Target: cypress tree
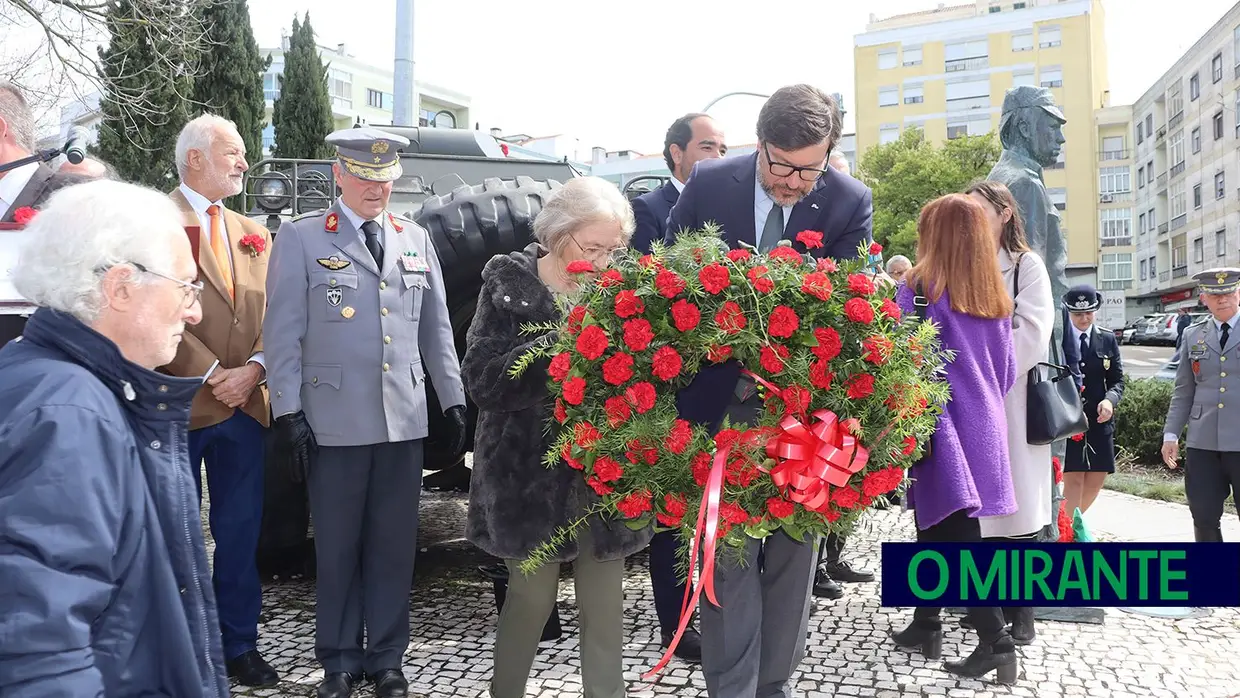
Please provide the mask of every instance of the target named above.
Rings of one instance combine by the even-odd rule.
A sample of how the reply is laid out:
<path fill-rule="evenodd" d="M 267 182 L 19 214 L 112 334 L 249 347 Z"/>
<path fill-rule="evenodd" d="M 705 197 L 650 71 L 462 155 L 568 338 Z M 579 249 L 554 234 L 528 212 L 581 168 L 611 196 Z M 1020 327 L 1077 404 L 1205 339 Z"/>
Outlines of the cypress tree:
<path fill-rule="evenodd" d="M 114 166 L 123 179 L 166 191 L 176 184 L 175 141 L 187 118 L 187 104 L 192 91 L 196 63 L 181 36 L 160 30 L 178 22 L 188 26 L 194 19 L 186 16 L 186 5 L 179 0 L 170 0 L 159 8 L 165 21 L 150 21 L 151 6 L 145 5 L 141 14 L 136 12 L 132 0 L 115 0 L 108 4 L 105 21 L 110 37 L 107 48 L 100 48 L 101 80 L 105 87 L 100 102 L 102 119 L 97 150 L 99 156 Z"/>
<path fill-rule="evenodd" d="M 279 98 L 274 101 L 272 122 L 275 129 L 275 141 L 274 156 L 282 158 L 323 159 L 333 157 L 334 149 L 324 142 L 324 138 L 335 129 L 327 83 L 326 69 L 319 55 L 308 12 L 303 23 L 294 18 L 288 51 L 284 55 L 284 69 Z"/>

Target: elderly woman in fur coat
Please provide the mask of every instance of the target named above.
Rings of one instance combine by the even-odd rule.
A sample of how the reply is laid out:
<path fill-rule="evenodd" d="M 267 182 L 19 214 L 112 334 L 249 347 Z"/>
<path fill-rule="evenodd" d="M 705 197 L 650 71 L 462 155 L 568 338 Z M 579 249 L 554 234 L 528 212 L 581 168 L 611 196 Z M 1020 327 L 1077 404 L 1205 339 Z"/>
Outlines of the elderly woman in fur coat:
<path fill-rule="evenodd" d="M 613 254 L 625 248 L 636 224 L 629 204 L 614 185 L 596 177 L 574 178 L 552 195 L 534 222 L 535 243 L 523 250 L 492 258 L 485 267 L 476 313 L 468 334 L 462 372 L 466 390 L 479 408 L 466 538 L 487 553 L 506 560 L 511 580 L 496 632 L 491 695 L 500 698 L 522 698 L 542 630 L 556 600 L 560 563 L 573 561 L 581 625 L 580 650 L 585 698 L 621 698 L 626 693 L 622 667 L 624 558 L 648 545 L 651 530 L 632 531 L 621 522 L 594 517 L 578 536 L 561 547 L 555 560 L 527 577 L 517 567 L 529 553 L 597 501 L 578 472 L 564 466 L 547 470 L 542 461 L 552 441 L 547 427 L 555 402 L 547 387 L 547 361 L 536 364 L 515 379 L 508 372 L 537 339 L 520 331 L 522 324 L 560 321 L 564 310 L 558 300 L 574 291 L 576 284 L 565 268 L 575 260 L 589 260 L 597 268 L 605 267 Z"/>

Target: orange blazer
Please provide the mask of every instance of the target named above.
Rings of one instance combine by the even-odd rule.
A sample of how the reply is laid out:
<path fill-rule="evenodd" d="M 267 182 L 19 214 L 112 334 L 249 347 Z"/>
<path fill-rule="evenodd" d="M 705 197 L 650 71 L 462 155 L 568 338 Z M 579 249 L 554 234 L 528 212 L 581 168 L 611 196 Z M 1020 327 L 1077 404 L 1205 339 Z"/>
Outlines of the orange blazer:
<path fill-rule="evenodd" d="M 218 358 L 220 368 L 236 368 L 245 365 L 252 356 L 263 349 L 262 331 L 266 302 L 266 279 L 273 238 L 263 225 L 225 208 L 223 212 L 224 223 L 232 253 L 235 299 L 230 299 L 225 287 L 221 270 L 212 254 L 206 231 L 200 231 L 199 250 L 199 279 L 205 282 L 202 297 L 202 321 L 194 326 L 187 326 L 175 359 L 160 370 L 177 377 L 202 377 Z M 235 411 L 214 398 L 211 386 L 204 383 L 194 398 L 189 429 L 199 429 L 223 422 L 233 415 Z M 260 384 L 242 410 L 266 427 L 270 425 L 270 408 L 268 388 L 265 382 Z M 182 212 L 185 226 L 201 227 L 201 221 L 178 187 L 169 194 Z M 258 256 L 240 245 L 240 239 L 249 234 L 260 236 L 264 242 L 264 249 Z"/>

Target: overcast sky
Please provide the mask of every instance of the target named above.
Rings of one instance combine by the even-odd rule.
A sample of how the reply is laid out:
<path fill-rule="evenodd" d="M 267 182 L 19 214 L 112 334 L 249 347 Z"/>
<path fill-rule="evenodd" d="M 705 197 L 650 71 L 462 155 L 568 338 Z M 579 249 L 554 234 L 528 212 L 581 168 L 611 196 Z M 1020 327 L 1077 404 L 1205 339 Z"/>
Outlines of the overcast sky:
<path fill-rule="evenodd" d="M 417 79 L 471 95 L 474 119 L 483 125 L 538 136 L 565 132 L 582 138 L 583 146 L 658 152 L 668 124 L 682 113 L 699 109 L 717 96 L 731 91 L 769 92 L 784 84 L 807 82 L 844 94 L 846 108 L 853 113 L 853 36 L 864 31 L 871 12 L 881 17 L 935 7 L 938 0 L 799 0 L 732 2 L 701 0 L 627 0 L 607 3 L 576 0 L 415 0 L 415 74 Z M 1105 0 L 1112 104 L 1129 103 L 1135 99 L 1234 4 L 1227 0 Z M 395 0 L 251 0 L 249 4 L 259 44 L 274 47 L 296 13 L 309 12 L 320 44 L 347 43 L 352 54 L 372 64 L 390 66 L 393 61 Z M 733 96 L 712 109 L 733 144 L 753 142 L 753 126 L 761 99 Z M 852 113 L 848 115 L 845 130 L 852 131 Z M 1175 12 L 1156 11 L 1173 3 Z"/>

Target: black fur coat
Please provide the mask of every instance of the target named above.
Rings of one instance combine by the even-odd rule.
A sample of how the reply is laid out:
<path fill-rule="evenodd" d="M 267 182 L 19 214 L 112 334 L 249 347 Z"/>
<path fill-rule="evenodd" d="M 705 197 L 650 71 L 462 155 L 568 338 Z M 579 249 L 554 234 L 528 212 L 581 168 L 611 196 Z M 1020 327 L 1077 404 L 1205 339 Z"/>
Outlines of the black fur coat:
<path fill-rule="evenodd" d="M 516 380 L 507 375 L 510 368 L 531 346 L 536 338 L 520 332 L 521 324 L 559 321 L 562 317 L 552 295 L 537 274 L 538 245 L 534 244 L 521 251 L 494 257 L 486 264 L 474 319 L 467 335 L 467 349 L 462 362 L 462 378 L 467 392 L 478 408 L 466 535 L 468 540 L 489 554 L 508 560 L 523 560 L 538 545 L 550 539 L 557 529 L 580 517 L 598 498 L 586 486 L 581 473 L 563 465 L 547 470 L 542 459 L 553 441 L 547 427 L 555 400 L 548 390 L 547 360 L 533 364 Z M 644 548 L 650 540 L 651 530 L 633 531 L 619 521 L 604 520 L 593 516 L 589 529 L 594 545 L 593 558 L 600 561 L 621 559 Z M 577 542 L 569 540 L 552 559 L 561 562 L 577 558 Z"/>

